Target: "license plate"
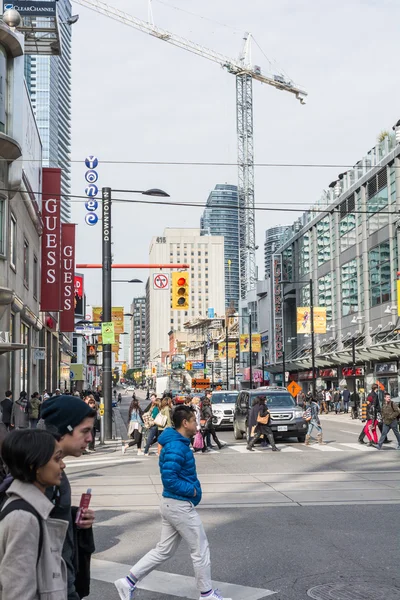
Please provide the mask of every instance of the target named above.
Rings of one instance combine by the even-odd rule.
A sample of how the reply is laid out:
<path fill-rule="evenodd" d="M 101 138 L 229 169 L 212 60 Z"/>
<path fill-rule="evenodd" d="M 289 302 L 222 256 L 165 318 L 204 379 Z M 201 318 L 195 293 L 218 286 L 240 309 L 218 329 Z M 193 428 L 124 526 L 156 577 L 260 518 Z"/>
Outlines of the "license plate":
<path fill-rule="evenodd" d="M 277 429 L 278 432 L 283 432 L 288 430 L 288 427 L 286 426 L 278 426 Z"/>

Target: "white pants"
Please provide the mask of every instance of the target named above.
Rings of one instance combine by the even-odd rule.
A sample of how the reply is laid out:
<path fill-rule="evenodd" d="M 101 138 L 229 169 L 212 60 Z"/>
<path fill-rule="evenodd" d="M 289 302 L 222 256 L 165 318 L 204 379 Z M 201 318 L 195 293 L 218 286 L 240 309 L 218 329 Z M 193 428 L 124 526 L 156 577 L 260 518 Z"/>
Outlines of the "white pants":
<path fill-rule="evenodd" d="M 200 593 L 212 590 L 210 554 L 208 540 L 201 520 L 193 505 L 189 501 L 185 502 L 173 499 L 163 498 L 161 504 L 162 527 L 160 540 L 155 548 L 147 553 L 142 559 L 131 568 L 131 572 L 139 581 L 174 554 L 183 538 L 189 547 L 194 569 L 197 587 Z"/>

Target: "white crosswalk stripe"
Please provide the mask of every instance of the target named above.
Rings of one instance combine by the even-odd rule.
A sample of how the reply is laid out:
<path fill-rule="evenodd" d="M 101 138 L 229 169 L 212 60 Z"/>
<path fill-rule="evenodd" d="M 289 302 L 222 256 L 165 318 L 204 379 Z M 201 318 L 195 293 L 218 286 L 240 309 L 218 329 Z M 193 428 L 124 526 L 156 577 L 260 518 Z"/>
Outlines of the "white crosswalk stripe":
<path fill-rule="evenodd" d="M 331 444 L 324 445 L 318 444 L 312 444 L 307 448 L 311 448 L 319 451 L 326 452 L 338 452 L 344 451 L 341 449 L 336 447 L 331 445 Z"/>
<path fill-rule="evenodd" d="M 277 446 L 280 450 L 282 452 L 302 452 L 302 449 L 291 445 L 277 444 Z"/>
<path fill-rule="evenodd" d="M 351 448 L 353 450 L 364 452 L 368 451 L 377 452 L 376 448 L 372 447 L 369 446 L 365 444 L 353 443 L 342 443 L 341 445 Z"/>

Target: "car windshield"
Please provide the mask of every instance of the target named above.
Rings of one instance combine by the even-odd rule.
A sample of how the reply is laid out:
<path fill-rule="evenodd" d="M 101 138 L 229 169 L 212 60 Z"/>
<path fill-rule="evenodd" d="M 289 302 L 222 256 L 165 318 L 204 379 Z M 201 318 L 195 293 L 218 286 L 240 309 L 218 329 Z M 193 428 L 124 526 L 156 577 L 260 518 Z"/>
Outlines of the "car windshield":
<path fill-rule="evenodd" d="M 227 403 L 228 403 L 232 404 L 236 402 L 238 395 L 237 393 L 220 393 L 216 394 L 212 394 L 211 400 L 212 404 Z"/>
<path fill-rule="evenodd" d="M 268 407 L 276 407 L 283 408 L 295 407 L 296 404 L 293 398 L 289 393 L 285 392 L 280 393 L 278 392 L 276 393 L 262 393 L 255 395 L 251 395 L 251 403 L 253 403 L 256 398 L 261 397 L 266 398 L 266 402 Z"/>

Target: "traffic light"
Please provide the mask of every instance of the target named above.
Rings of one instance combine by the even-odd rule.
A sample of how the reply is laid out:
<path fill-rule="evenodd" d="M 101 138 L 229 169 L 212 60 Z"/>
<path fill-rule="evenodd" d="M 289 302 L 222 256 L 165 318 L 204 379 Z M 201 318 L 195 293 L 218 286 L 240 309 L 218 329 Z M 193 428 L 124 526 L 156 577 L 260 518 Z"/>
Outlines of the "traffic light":
<path fill-rule="evenodd" d="M 187 311 L 189 307 L 189 272 L 172 272 L 172 308 L 176 310 L 183 310 Z"/>

